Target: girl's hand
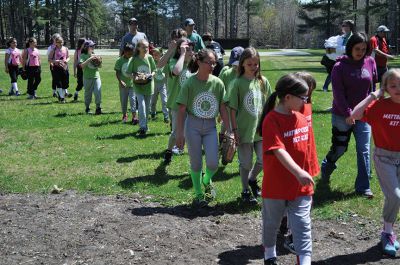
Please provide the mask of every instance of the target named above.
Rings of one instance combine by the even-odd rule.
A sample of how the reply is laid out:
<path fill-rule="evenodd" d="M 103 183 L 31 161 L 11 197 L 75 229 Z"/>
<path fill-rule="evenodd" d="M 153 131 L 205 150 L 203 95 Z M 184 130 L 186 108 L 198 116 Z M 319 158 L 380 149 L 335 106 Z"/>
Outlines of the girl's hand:
<path fill-rule="evenodd" d="M 188 42 L 182 42 L 181 46 L 180 47 L 180 53 L 181 55 L 186 53 L 187 50 L 188 52 L 188 47 L 189 47 L 187 43 Z"/>
<path fill-rule="evenodd" d="M 184 148 L 184 141 L 185 143 L 183 135 L 179 134 L 177 134 L 176 141 L 176 146 L 181 150 L 185 149 Z"/>
<path fill-rule="evenodd" d="M 355 119 L 351 116 L 350 116 L 345 119 L 347 120 L 345 120 L 348 125 L 354 125 L 355 123 Z"/>
<path fill-rule="evenodd" d="M 123 88 L 126 88 L 126 83 L 125 82 L 121 80 L 120 83 Z"/>
<path fill-rule="evenodd" d="M 177 47 L 177 42 L 175 40 L 171 40 L 168 45 L 168 49 L 173 50 L 175 50 Z"/>
<path fill-rule="evenodd" d="M 240 139 L 237 129 L 235 130 L 233 130 L 234 137 L 235 139 L 236 145 L 239 145 L 240 143 Z"/>
<path fill-rule="evenodd" d="M 303 170 L 296 176 L 296 177 L 298 181 L 301 185 L 302 186 L 310 185 L 314 185 L 315 184 L 312 178 L 309 173 Z"/>
<path fill-rule="evenodd" d="M 373 92 L 371 92 L 372 96 L 376 98 L 374 99 L 378 99 L 384 96 L 384 92 L 385 90 L 381 88 L 382 89 L 379 89 Z"/>

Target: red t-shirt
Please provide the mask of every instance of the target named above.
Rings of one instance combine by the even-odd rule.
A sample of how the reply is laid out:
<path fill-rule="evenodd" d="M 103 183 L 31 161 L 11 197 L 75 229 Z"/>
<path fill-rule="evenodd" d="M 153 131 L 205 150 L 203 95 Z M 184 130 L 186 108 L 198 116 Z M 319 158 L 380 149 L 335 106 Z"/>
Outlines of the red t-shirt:
<path fill-rule="evenodd" d="M 301 168 L 305 169 L 308 163 L 309 147 L 309 128 L 307 119 L 301 113 L 295 112 L 291 115 L 287 115 L 279 113 L 273 110 L 267 114 L 263 122 L 262 136 L 263 140 L 263 165 L 264 173 L 262 187 L 262 197 L 265 198 L 287 200 L 293 200 L 300 196 L 313 195 L 313 185 L 301 186 L 294 175 L 292 174 L 284 167 L 273 153 L 273 150 L 280 149 L 286 150 L 292 158 Z"/>
<path fill-rule="evenodd" d="M 377 36 L 373 36 L 370 40 L 371 49 L 373 50 L 377 48 L 381 51 L 387 54 L 389 54 L 389 48 L 385 38 L 381 38 L 378 42 L 378 38 Z M 387 65 L 387 58 L 384 56 L 379 54 L 375 54 L 375 60 L 377 67 L 386 67 Z"/>
<path fill-rule="evenodd" d="M 378 100 L 372 102 L 366 109 L 362 120 L 370 124 L 372 129 L 372 133 L 374 141 L 376 147 L 382 148 L 391 151 L 400 152 L 400 104 L 394 102 L 389 98 Z"/>
<path fill-rule="evenodd" d="M 308 150 L 309 152 L 308 157 L 309 157 L 308 161 L 309 163 L 305 165 L 304 171 L 305 169 L 312 176 L 316 176 L 319 174 L 320 170 L 317 154 L 316 150 L 315 139 L 313 131 L 312 122 L 312 106 L 311 102 L 306 104 L 305 103 L 303 109 L 299 112 L 301 113 L 305 116 L 308 122 L 309 130 L 309 145 Z"/>

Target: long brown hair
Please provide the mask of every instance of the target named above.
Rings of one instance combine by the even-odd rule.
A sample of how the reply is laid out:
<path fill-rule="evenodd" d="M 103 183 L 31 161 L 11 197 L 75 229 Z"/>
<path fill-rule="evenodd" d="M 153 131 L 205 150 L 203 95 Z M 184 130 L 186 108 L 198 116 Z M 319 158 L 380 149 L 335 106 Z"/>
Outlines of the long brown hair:
<path fill-rule="evenodd" d="M 265 83 L 261 75 L 261 65 L 259 53 L 257 51 L 254 47 L 249 47 L 245 49 L 244 50 L 240 58 L 238 68 L 238 77 L 242 76 L 245 72 L 244 66 L 244 62 L 246 59 L 253 58 L 257 58 L 258 60 L 258 64 L 259 66 L 257 71 L 255 74 L 255 78 L 257 78 L 259 82 L 261 90 L 261 91 L 265 96 L 266 94 Z"/>

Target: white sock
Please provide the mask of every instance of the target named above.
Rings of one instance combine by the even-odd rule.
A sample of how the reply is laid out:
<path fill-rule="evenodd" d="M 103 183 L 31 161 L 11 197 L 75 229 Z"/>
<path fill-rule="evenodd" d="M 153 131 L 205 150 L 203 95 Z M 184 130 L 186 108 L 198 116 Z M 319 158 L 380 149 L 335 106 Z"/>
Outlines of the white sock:
<path fill-rule="evenodd" d="M 68 94 L 68 90 L 66 88 L 65 90 L 65 94 Z"/>
<path fill-rule="evenodd" d="M 274 247 L 265 247 L 264 254 L 264 259 L 266 260 L 271 258 L 276 257 L 276 245 L 272 246 Z"/>
<path fill-rule="evenodd" d="M 60 98 L 64 98 L 64 90 L 61 88 L 57 88 L 58 93 Z"/>
<path fill-rule="evenodd" d="M 298 265 L 311 265 L 311 256 L 305 255 L 300 255 L 299 258 L 300 264 Z"/>
<path fill-rule="evenodd" d="M 12 86 L 15 92 L 19 91 L 18 90 L 18 86 L 16 82 L 11 84 L 13 85 Z"/>
<path fill-rule="evenodd" d="M 384 222 L 384 232 L 388 234 L 392 234 L 394 233 L 393 230 L 393 224 L 388 222 Z"/>

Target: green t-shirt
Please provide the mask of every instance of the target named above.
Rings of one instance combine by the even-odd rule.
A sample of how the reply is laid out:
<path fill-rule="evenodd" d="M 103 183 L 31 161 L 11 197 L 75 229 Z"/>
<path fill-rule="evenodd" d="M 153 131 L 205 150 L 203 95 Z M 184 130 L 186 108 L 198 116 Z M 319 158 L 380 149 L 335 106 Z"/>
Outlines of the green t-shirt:
<path fill-rule="evenodd" d="M 235 79 L 237 77 L 237 73 L 235 69 L 233 67 L 229 67 L 220 73 L 219 77 L 223 82 L 225 86 L 226 91 L 227 95 L 229 92 L 231 81 Z"/>
<path fill-rule="evenodd" d="M 157 87 L 163 84 L 165 84 L 166 80 L 166 76 L 164 68 L 166 67 L 161 67 L 163 68 L 156 68 L 155 74 L 154 77 L 155 86 L 157 86 Z"/>
<path fill-rule="evenodd" d="M 90 63 L 86 65 L 87 66 L 83 68 L 83 77 L 88 79 L 91 78 L 100 78 L 100 73 L 99 75 L 98 67 L 95 67 L 90 61 Z M 91 55 L 87 54 L 82 53 L 80 57 L 80 61 L 78 62 L 82 63 L 86 61 L 90 56 Z"/>
<path fill-rule="evenodd" d="M 265 94 L 262 93 L 260 83 L 258 79 L 254 79 L 250 80 L 242 76 L 237 78 L 231 83 L 230 92 L 223 100 L 228 103 L 229 107 L 236 110 L 236 121 L 238 128 L 237 128 L 241 143 L 252 143 L 263 139 L 255 132 L 262 113 L 263 106 L 267 98 L 271 95 L 272 91 L 268 81 L 264 76 L 263 78 L 265 86 Z"/>
<path fill-rule="evenodd" d="M 132 58 L 126 58 L 123 56 L 122 56 L 118 58 L 115 64 L 114 70 L 118 72 L 119 72 L 120 79 L 124 82 L 125 82 L 126 86 L 130 88 L 133 88 L 133 81 L 131 75 L 127 73 L 128 67 L 130 62 Z"/>
<path fill-rule="evenodd" d="M 172 73 L 173 69 L 177 62 L 177 59 L 173 58 L 171 58 L 165 68 L 167 68 L 167 102 L 167 107 L 170 109 L 174 110 L 178 110 L 178 105 L 176 102 L 176 100 L 180 92 L 181 88 L 183 84 L 189 77 L 193 75 L 187 68 L 187 65 L 184 65 L 183 69 L 180 75 L 176 76 Z"/>
<path fill-rule="evenodd" d="M 206 48 L 202 39 L 200 35 L 194 32 L 189 36 L 188 37 L 190 40 L 191 41 L 195 43 L 194 50 L 196 52 L 197 52 L 202 49 Z"/>
<path fill-rule="evenodd" d="M 143 59 L 138 56 L 133 57 L 129 63 L 127 72 L 128 74 L 137 73 L 141 73 L 150 74 L 156 70 L 156 67 L 155 62 L 152 56 L 150 55 L 146 55 Z M 135 92 L 144 95 L 152 95 L 154 92 L 154 80 L 152 80 L 152 81 L 144 85 L 138 84 L 133 83 L 133 85 Z"/>
<path fill-rule="evenodd" d="M 177 103 L 185 105 L 188 113 L 193 115 L 199 118 L 206 119 L 211 119 L 216 117 L 219 113 L 220 104 L 222 103 L 225 89 L 222 81 L 217 77 L 210 75 L 208 80 L 204 81 L 198 80 L 197 75 L 192 75 L 194 76 L 189 77 L 183 85 L 179 95 L 178 94 Z"/>

